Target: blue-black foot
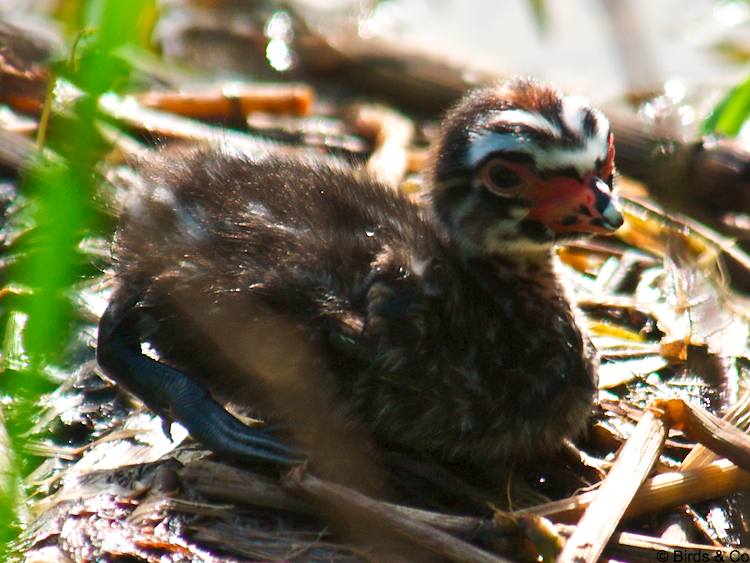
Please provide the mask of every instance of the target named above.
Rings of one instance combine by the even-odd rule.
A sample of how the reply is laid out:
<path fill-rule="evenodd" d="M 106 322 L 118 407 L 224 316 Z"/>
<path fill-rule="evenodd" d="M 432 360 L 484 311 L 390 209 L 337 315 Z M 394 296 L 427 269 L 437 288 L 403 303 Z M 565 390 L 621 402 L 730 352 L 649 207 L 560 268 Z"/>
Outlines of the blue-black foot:
<path fill-rule="evenodd" d="M 295 449 L 282 443 L 267 430 L 248 426 L 229 413 L 212 398 L 204 386 L 183 373 L 142 354 L 132 323 L 128 321 L 128 310 L 123 313 L 110 305 L 100 322 L 97 358 L 100 365 L 107 374 L 139 397 L 150 408 L 167 420 L 177 421 L 185 427 L 193 438 L 217 454 L 249 462 L 268 462 L 286 465 L 302 463 L 305 458 Z"/>

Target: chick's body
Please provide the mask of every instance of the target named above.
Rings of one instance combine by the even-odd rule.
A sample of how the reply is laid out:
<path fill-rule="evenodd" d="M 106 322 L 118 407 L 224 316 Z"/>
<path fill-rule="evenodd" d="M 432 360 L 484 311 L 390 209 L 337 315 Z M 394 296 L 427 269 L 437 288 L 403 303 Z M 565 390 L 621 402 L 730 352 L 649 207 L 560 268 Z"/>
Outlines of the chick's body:
<path fill-rule="evenodd" d="M 461 258 L 434 222 L 406 198 L 375 182 L 358 179 L 345 166 L 278 159 L 253 162 L 238 154 L 218 149 L 204 149 L 180 154 L 146 170 L 148 190 L 128 206 L 119 231 L 115 254 L 121 291 L 138 293 L 139 337 L 151 343 L 163 361 L 204 382 L 215 394 L 237 400 L 254 401 L 260 391 L 252 379 L 273 379 L 274 373 L 258 374 L 228 357 L 219 340 L 262 321 L 258 312 L 282 316 L 312 344 L 318 367 L 303 361 L 294 366 L 301 378 L 330 374 L 338 399 L 345 402 L 355 419 L 380 440 L 445 457 L 491 459 L 555 448 L 563 437 L 579 432 L 590 408 L 595 379 L 595 365 L 553 271 L 552 256 L 527 271 L 504 259 Z M 273 357 L 288 356 L 290 343 L 265 340 L 253 353 L 266 354 L 268 347 L 281 347 Z"/>
<path fill-rule="evenodd" d="M 273 155 L 255 160 L 221 147 L 168 152 L 143 168 L 143 188 L 133 191 L 115 240 L 116 290 L 100 324 L 98 356 L 101 367 L 161 414 L 180 420 L 196 438 L 217 452 L 244 459 L 292 463 L 299 457 L 264 431 L 240 424 L 206 393 L 257 407 L 259 413 L 284 420 L 309 456 L 325 448 L 301 434 L 335 435 L 357 428 L 385 443 L 446 458 L 485 462 L 551 451 L 583 428 L 596 388 L 596 362 L 557 273 L 554 242 L 587 233 L 611 233 L 623 223 L 613 191 L 614 143 L 606 118 L 580 98 L 564 96 L 548 85 L 522 79 L 470 94 L 446 115 L 427 177 L 431 201 L 423 207 L 345 165 L 322 157 Z M 158 362 L 142 353 L 141 343 L 150 343 L 159 354 Z"/>

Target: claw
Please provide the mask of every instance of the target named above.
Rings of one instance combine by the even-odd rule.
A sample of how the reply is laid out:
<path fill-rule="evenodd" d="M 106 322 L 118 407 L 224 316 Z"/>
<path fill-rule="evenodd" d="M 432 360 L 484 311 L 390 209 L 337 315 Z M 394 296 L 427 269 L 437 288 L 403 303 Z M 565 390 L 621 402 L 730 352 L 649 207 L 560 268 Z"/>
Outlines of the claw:
<path fill-rule="evenodd" d="M 174 442 L 171 432 L 171 426 L 172 422 L 173 422 L 171 418 L 162 414 L 160 415 L 161 421 L 161 428 L 164 435 L 168 438 L 170 442 Z"/>

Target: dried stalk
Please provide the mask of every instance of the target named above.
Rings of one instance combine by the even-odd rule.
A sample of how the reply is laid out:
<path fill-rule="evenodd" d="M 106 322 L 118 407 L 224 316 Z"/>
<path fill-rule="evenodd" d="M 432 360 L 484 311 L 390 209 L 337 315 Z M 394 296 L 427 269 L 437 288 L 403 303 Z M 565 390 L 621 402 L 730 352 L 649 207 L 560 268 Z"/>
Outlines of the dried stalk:
<path fill-rule="evenodd" d="M 37 37 L 29 30 L 23 29 L 4 21 L 0 20 L 0 77 L 0 102 L 5 102 L 23 111 L 30 110 L 38 110 L 44 97 L 49 76 L 46 62 L 52 55 L 54 47 L 42 37 Z"/>
<path fill-rule="evenodd" d="M 157 139 L 171 139 L 186 140 L 216 144 L 230 144 L 242 150 L 248 154 L 258 157 L 265 156 L 270 150 L 279 149 L 279 145 L 228 129 L 208 125 L 189 119 L 176 116 L 147 108 L 138 103 L 136 99 L 131 97 L 124 98 L 113 95 L 105 95 L 99 99 L 99 109 L 103 114 L 120 123 Z"/>
<path fill-rule="evenodd" d="M 208 498 L 233 503 L 243 503 L 256 506 L 260 506 L 301 513 L 308 513 L 312 511 L 309 506 L 284 490 L 278 483 L 262 475 L 221 463 L 204 460 L 197 460 L 187 465 L 179 472 L 182 480 Z"/>
<path fill-rule="evenodd" d="M 711 561 L 715 561 L 714 556 L 720 555 L 724 561 L 730 561 L 730 557 L 740 557 L 739 562 L 743 556 L 750 554 L 750 550 L 687 542 L 669 541 L 661 538 L 626 532 L 619 532 L 612 536 L 607 552 L 615 553 L 619 556 L 626 555 L 629 562 L 633 563 L 637 562 L 652 563 L 657 560 L 658 551 L 672 553 L 679 550 L 692 553 L 707 553 L 711 555 Z M 575 529 L 573 526 L 561 525 L 556 526 L 559 533 L 564 536 L 570 536 Z M 692 559 L 696 562 L 700 559 Z"/>
<path fill-rule="evenodd" d="M 620 201 L 630 223 L 638 222 L 637 229 L 628 226 L 628 222 L 616 235 L 635 247 L 644 248 L 661 256 L 666 253 L 666 241 L 672 236 L 678 235 L 689 238 L 693 247 L 697 241 L 701 248 L 695 249 L 704 252 L 711 250 L 727 260 L 737 271 L 750 272 L 750 256 L 738 244 L 735 240 L 727 237 L 681 214 L 674 213 L 666 214 L 652 203 L 644 200 L 622 197 Z"/>
<path fill-rule="evenodd" d="M 16 469 L 14 453 L 10 437 L 7 431 L 3 411 L 0 405 L 0 515 L 5 523 L 9 523 L 19 517 L 24 520 L 28 519 L 25 503 L 17 503 L 18 498 L 22 498 L 21 483 Z"/>
<path fill-rule="evenodd" d="M 307 514 L 313 512 L 312 508 L 300 498 L 289 493 L 276 482 L 262 475 L 221 463 L 205 460 L 197 460 L 185 466 L 179 473 L 183 481 L 209 499 L 230 503 L 241 503 Z M 382 503 L 405 517 L 441 530 L 466 536 L 474 536 L 482 532 L 491 530 L 499 533 L 516 529 L 514 522 L 502 522 L 498 519 L 491 520 L 482 518 L 451 515 L 388 503 Z"/>
<path fill-rule="evenodd" d="M 309 86 L 300 84 L 254 84 L 230 83 L 218 88 L 200 90 L 173 92 L 148 92 L 140 95 L 136 98 L 145 107 L 196 119 L 217 120 L 235 117 L 241 122 L 252 112 L 259 112 L 301 115 L 308 115 L 314 102 L 314 92 Z"/>
<path fill-rule="evenodd" d="M 374 141 L 375 146 L 366 166 L 368 174 L 395 190 L 397 190 L 408 169 L 409 161 L 409 148 L 412 142 L 414 134 L 414 126 L 408 118 L 386 107 L 372 104 L 364 104 L 356 107 L 355 112 L 354 122 L 360 134 Z"/>
<path fill-rule="evenodd" d="M 681 399 L 670 399 L 668 400 L 657 400 L 656 405 L 666 411 L 670 419 L 671 424 L 677 428 L 685 430 L 689 437 L 708 447 L 714 452 L 730 460 L 746 471 L 750 471 L 750 437 L 745 433 L 730 423 L 721 419 L 701 408 L 686 402 Z"/>
<path fill-rule="evenodd" d="M 287 475 L 285 485 L 291 489 L 298 491 L 324 505 L 333 506 L 338 510 L 355 513 L 376 520 L 406 539 L 452 561 L 463 562 L 467 561 L 493 563 L 500 563 L 508 561 L 489 553 L 422 522 L 418 522 L 387 504 L 366 496 L 358 492 L 340 485 L 323 481 L 297 468 Z"/>
<path fill-rule="evenodd" d="M 617 460 L 597 493 L 596 499 L 587 508 L 576 529 L 566 544 L 558 559 L 561 562 L 583 561 L 596 562 L 599 558 L 638 490 L 657 460 L 668 431 L 667 420 L 652 408 L 646 411 L 623 448 Z"/>
<path fill-rule="evenodd" d="M 11 169 L 15 172 L 19 172 L 24 166 L 36 153 L 36 147 L 33 142 L 20 134 L 0 129 L 0 164 Z"/>
<path fill-rule="evenodd" d="M 750 412 L 750 393 L 746 393 L 725 414 L 722 419 L 737 426 L 747 433 L 750 422 L 748 415 Z M 684 459 L 679 467 L 681 471 L 702 467 L 716 460 L 718 456 L 702 444 L 697 444 Z"/>
<path fill-rule="evenodd" d="M 624 519 L 662 511 L 678 505 L 704 501 L 709 499 L 722 497 L 739 490 L 750 488 L 750 475 L 729 461 L 723 459 L 698 469 L 682 472 L 671 472 L 658 475 L 644 482 L 635 499 L 624 514 Z M 558 522 L 572 522 L 595 500 L 598 491 L 592 491 L 530 508 L 521 512 L 543 516 Z"/>
<path fill-rule="evenodd" d="M 321 534 L 307 538 L 304 534 L 286 533 L 264 533 L 257 529 L 219 522 L 220 523 L 194 525 L 192 536 L 200 541 L 218 546 L 224 551 L 255 561 L 302 561 L 306 560 L 335 562 L 340 561 L 348 562 L 366 560 L 372 560 L 368 553 L 358 551 L 355 547 L 322 541 Z"/>

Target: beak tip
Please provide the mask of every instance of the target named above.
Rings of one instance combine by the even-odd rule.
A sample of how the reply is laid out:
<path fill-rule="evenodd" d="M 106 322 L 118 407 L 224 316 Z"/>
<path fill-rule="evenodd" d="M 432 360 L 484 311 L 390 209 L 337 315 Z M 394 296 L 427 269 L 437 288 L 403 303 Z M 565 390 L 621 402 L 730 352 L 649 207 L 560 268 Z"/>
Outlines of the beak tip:
<path fill-rule="evenodd" d="M 614 203 L 611 200 L 602 214 L 602 216 L 606 224 L 613 232 L 620 228 L 624 223 L 624 219 L 621 213 Z"/>

